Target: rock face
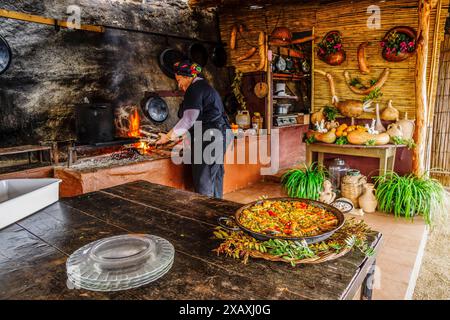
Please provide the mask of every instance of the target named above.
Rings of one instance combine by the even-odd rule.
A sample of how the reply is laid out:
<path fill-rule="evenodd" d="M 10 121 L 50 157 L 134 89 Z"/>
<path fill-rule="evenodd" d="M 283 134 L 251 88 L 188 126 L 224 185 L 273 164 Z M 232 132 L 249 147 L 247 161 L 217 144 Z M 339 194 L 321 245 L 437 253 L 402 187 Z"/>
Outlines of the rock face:
<path fill-rule="evenodd" d="M 50 140 L 62 140 L 75 137 L 74 107 L 86 97 L 91 101 L 111 101 L 116 105 L 139 104 L 146 91 L 176 90 L 176 82 L 163 74 L 158 65 L 158 55 L 168 46 L 187 52 L 190 41 L 106 28 L 105 34 L 92 32 L 63 29 L 56 31 L 54 27 L 8 19 L 0 19 L 0 33 L 9 43 L 13 52 L 13 59 L 10 67 L 0 78 L 0 147 Z M 67 9 L 69 5 L 78 5 L 81 10 L 81 23 L 111 26 L 136 30 L 145 30 L 208 40 L 217 40 L 214 16 L 211 12 L 195 12 L 188 7 L 186 0 L 153 1 L 145 0 L 80 0 L 76 1 L 52 0 L 2 0 L 0 8 L 61 19 L 68 19 Z M 222 95 L 226 92 L 229 82 L 226 69 L 218 69 L 209 61 L 205 68 L 206 77 Z M 178 97 L 165 98 L 170 108 L 170 118 L 160 126 L 162 130 L 168 130 L 177 120 L 177 110 L 182 99 Z M 212 45 L 204 44 L 208 51 L 212 51 Z"/>

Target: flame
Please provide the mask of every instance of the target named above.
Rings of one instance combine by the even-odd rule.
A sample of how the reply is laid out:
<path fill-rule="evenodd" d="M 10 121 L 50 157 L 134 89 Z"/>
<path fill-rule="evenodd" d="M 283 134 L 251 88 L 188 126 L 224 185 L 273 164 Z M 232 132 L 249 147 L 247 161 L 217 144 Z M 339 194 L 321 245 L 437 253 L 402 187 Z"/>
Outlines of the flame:
<path fill-rule="evenodd" d="M 140 131 L 140 117 L 138 112 L 136 108 L 133 113 L 129 115 L 129 127 L 128 136 L 131 137 L 135 137 L 139 138 L 143 136 L 142 135 Z M 133 145 L 141 154 L 145 154 L 150 152 L 152 148 L 147 141 L 139 141 Z"/>
<path fill-rule="evenodd" d="M 130 114 L 129 120 L 130 126 L 129 124 L 129 129 L 128 136 L 131 137 L 139 137 L 141 136 L 140 131 L 140 118 L 137 110 L 136 108 L 132 114 Z"/>

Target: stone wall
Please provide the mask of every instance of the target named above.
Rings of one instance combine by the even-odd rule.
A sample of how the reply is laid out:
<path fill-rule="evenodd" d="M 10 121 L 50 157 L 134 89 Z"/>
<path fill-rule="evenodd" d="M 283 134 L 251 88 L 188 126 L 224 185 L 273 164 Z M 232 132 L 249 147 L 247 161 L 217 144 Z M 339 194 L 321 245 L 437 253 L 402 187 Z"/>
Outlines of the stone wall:
<path fill-rule="evenodd" d="M 74 138 L 74 106 L 85 98 L 111 101 L 118 105 L 139 104 L 146 91 L 176 90 L 176 82 L 163 74 L 158 66 L 157 58 L 162 50 L 170 46 L 184 51 L 191 42 L 139 33 L 107 29 L 104 34 L 91 32 L 62 29 L 57 32 L 54 27 L 8 19 L 0 18 L 0 33 L 9 43 L 13 52 L 12 66 L 0 77 L 0 147 L 58 139 Z M 0 8 L 61 19 L 67 19 L 66 9 L 70 5 L 78 5 L 81 9 L 81 23 L 104 25 L 166 33 L 208 40 L 216 40 L 216 28 L 213 12 L 194 12 L 188 6 L 186 0 L 150 1 L 124 0 L 1 0 Z M 216 69 L 210 60 L 206 66 L 206 78 L 224 95 L 230 82 L 226 69 Z M 177 121 L 176 113 L 182 98 L 166 98 L 172 115 L 162 126 L 165 131 Z M 205 44 L 209 51 L 213 45 Z"/>

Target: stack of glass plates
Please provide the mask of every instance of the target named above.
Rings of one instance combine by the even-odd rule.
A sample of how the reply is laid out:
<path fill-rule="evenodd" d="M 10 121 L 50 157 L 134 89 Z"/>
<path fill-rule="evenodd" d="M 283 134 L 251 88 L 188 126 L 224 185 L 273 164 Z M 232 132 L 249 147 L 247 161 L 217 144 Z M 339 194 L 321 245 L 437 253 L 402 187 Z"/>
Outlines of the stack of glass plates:
<path fill-rule="evenodd" d="M 149 283 L 156 280 L 169 271 L 172 266 L 174 258 L 174 248 L 172 244 L 164 239 L 153 235 L 139 234 L 125 235 L 115 236 L 93 242 L 75 251 L 68 259 L 66 263 L 68 278 L 71 286 L 96 291 L 118 291 L 138 287 Z"/>

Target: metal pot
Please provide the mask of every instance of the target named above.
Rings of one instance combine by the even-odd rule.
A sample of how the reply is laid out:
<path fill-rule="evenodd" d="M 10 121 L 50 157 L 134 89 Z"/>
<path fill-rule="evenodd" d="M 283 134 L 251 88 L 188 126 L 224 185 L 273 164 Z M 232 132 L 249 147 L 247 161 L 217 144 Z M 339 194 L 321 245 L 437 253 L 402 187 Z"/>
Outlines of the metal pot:
<path fill-rule="evenodd" d="M 112 141 L 115 137 L 114 112 L 112 105 L 108 103 L 96 103 L 94 104 L 81 104 L 76 106 L 76 125 L 77 139 L 79 143 L 88 144 L 92 144 Z"/>
<path fill-rule="evenodd" d="M 275 106 L 275 113 L 280 115 L 284 115 L 288 114 L 289 110 L 291 106 L 291 104 L 278 104 L 276 105 Z"/>
<path fill-rule="evenodd" d="M 266 200 L 279 201 L 300 201 L 326 210 L 336 216 L 338 220 L 338 225 L 332 230 L 322 234 L 314 236 L 302 237 L 283 237 L 275 235 L 255 232 L 243 226 L 240 222 L 240 216 L 244 210 L 265 200 L 260 200 L 247 204 L 240 208 L 235 212 L 234 217 L 218 217 L 218 224 L 226 229 L 234 231 L 239 231 L 241 230 L 258 240 L 263 241 L 271 239 L 281 239 L 294 241 L 303 240 L 310 244 L 323 241 L 332 235 L 344 225 L 345 217 L 341 211 L 331 205 L 326 204 L 318 201 L 307 199 L 282 197 L 284 198 L 276 198 L 268 199 Z M 237 227 L 231 227 L 223 222 L 232 221 Z"/>

